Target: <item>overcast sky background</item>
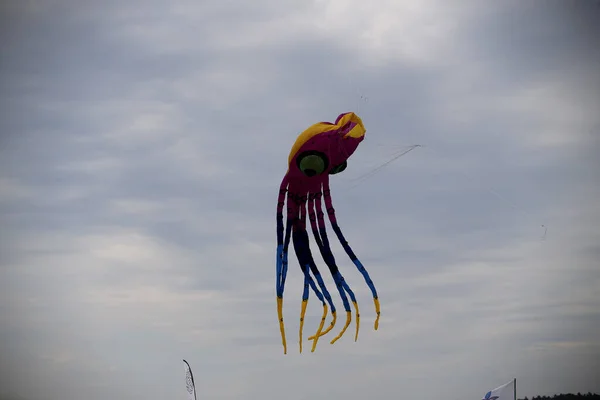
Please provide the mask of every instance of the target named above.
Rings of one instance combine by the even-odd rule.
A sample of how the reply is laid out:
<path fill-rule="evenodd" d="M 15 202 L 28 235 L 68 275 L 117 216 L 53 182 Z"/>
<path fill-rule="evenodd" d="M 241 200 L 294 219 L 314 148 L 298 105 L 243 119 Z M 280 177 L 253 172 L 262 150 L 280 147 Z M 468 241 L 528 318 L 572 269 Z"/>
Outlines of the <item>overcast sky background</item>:
<path fill-rule="evenodd" d="M 110 0 L 100 1 L 3 1 L 1 6 L 0 228 L 0 389 L 29 400 L 185 399 L 184 358 L 191 362 L 200 399 L 387 399 L 400 396 L 415 399 L 481 399 L 487 391 L 517 377 L 518 397 L 570 392 L 600 392 L 600 274 L 597 267 L 600 254 L 600 111 L 600 3 L 593 1 L 435 1 L 283 0 L 225 1 Z M 354 344 L 352 328 L 333 346 L 321 339 L 315 353 L 298 354 L 298 321 L 303 277 L 292 252 L 284 305 L 289 355 L 283 356 L 275 306 L 275 208 L 289 150 L 299 132 L 317 121 L 331 121 L 345 111 L 358 111 L 368 132 L 344 173 L 332 179 L 332 197 L 342 230 L 371 275 L 381 296 L 382 315 L 379 331 L 373 331 L 374 310 L 368 287 L 337 241 L 332 241 L 342 272 L 359 298 L 362 331 Z M 356 179 L 414 143 L 423 145 L 356 185 Z M 312 296 L 305 325 L 305 339 L 316 330 L 322 307 Z M 333 295 L 335 288 L 319 255 L 318 260 Z"/>

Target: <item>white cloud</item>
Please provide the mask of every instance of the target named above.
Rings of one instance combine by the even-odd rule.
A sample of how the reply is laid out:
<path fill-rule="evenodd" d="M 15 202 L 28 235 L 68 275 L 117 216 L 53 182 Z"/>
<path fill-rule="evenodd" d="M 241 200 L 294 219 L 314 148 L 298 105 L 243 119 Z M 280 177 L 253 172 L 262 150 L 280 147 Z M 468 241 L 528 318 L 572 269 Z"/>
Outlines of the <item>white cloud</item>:
<path fill-rule="evenodd" d="M 0 177 L 0 200 L 7 201 L 23 200 L 31 197 L 33 193 L 31 188 L 26 186 L 14 179 L 8 178 Z"/>
<path fill-rule="evenodd" d="M 460 13 L 453 7 L 447 7 L 443 2 L 433 1 L 414 2 L 406 1 L 380 1 L 373 3 L 346 2 L 334 0 L 316 1 L 313 16 L 315 25 L 325 37 L 329 37 L 355 53 L 358 63 L 372 67 L 392 64 L 398 62 L 426 68 L 439 61 L 440 52 L 444 52 L 447 48 L 448 39 L 453 33 L 459 23 L 456 18 Z"/>
<path fill-rule="evenodd" d="M 140 199 L 124 198 L 112 201 L 113 209 L 114 207 L 115 212 L 127 214 L 142 214 L 150 216 L 164 212 L 164 208 L 161 202 L 145 200 L 146 199 Z"/>

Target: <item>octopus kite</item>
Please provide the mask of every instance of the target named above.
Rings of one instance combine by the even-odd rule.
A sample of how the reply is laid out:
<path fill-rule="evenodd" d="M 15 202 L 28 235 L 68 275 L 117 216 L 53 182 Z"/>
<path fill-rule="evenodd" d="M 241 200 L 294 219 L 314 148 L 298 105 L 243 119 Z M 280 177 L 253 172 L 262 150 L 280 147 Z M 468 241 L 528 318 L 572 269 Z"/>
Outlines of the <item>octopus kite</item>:
<path fill-rule="evenodd" d="M 329 269 L 342 301 L 346 314 L 346 323 L 341 331 L 330 343 L 334 344 L 343 335 L 351 323 L 352 313 L 348 298 L 352 302 L 356 312 L 356 325 L 355 342 L 358 338 L 360 317 L 356 297 L 339 270 L 328 240 L 321 200 L 323 199 L 330 223 L 345 251 L 361 273 L 372 293 L 377 317 L 373 329 L 378 330 L 380 307 L 377 292 L 368 272 L 356 256 L 343 235 L 337 222 L 330 193 L 329 176 L 340 173 L 346 169 L 347 161 L 364 138 L 366 131 L 361 119 L 355 113 L 349 112 L 338 116 L 335 123 L 323 122 L 314 124 L 299 135 L 290 152 L 288 159 L 288 169 L 281 183 L 277 207 L 277 245 L 276 268 L 277 279 L 276 286 L 278 315 L 284 353 L 287 353 L 286 337 L 283 319 L 283 295 L 288 266 L 288 252 L 290 241 L 292 241 L 298 261 L 304 275 L 304 289 L 302 297 L 299 336 L 300 353 L 302 350 L 302 331 L 309 295 L 309 287 L 323 304 L 323 314 L 317 333 L 308 339 L 313 341 L 312 349 L 314 353 L 319 338 L 331 331 L 336 321 L 336 309 L 311 253 L 306 224 L 307 210 L 313 235 L 322 257 Z M 332 320 L 330 326 L 323 330 L 328 311 L 328 304 L 331 310 Z M 284 230 L 283 211 L 287 193 L 287 223 Z"/>

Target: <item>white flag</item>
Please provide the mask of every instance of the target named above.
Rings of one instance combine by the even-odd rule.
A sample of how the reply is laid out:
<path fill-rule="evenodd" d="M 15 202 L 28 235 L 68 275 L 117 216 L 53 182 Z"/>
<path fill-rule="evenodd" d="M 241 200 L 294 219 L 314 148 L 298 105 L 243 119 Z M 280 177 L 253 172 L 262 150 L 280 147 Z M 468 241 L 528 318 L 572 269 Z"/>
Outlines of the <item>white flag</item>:
<path fill-rule="evenodd" d="M 516 395 L 515 391 L 516 379 L 509 382 L 486 393 L 486 395 L 480 400 L 516 400 Z"/>
<path fill-rule="evenodd" d="M 188 395 L 188 400 L 196 400 L 195 384 L 191 368 L 188 362 L 184 359 L 185 366 L 186 380 L 186 388 Z"/>

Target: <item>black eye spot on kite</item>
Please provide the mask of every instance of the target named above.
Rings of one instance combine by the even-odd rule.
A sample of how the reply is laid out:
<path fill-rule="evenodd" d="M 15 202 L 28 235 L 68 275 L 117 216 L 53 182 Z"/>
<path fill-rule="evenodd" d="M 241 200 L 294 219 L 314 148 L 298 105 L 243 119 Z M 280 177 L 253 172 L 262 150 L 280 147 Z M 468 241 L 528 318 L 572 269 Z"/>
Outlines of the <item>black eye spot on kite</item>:
<path fill-rule="evenodd" d="M 333 167 L 329 173 L 330 174 L 337 174 L 343 171 L 347 168 L 347 161 L 345 161 L 341 164 Z"/>
<path fill-rule="evenodd" d="M 329 163 L 328 159 L 326 155 L 320 152 L 316 151 L 306 151 L 299 155 L 297 159 L 297 165 L 301 172 L 308 177 L 310 177 L 321 174 L 328 168 Z"/>

